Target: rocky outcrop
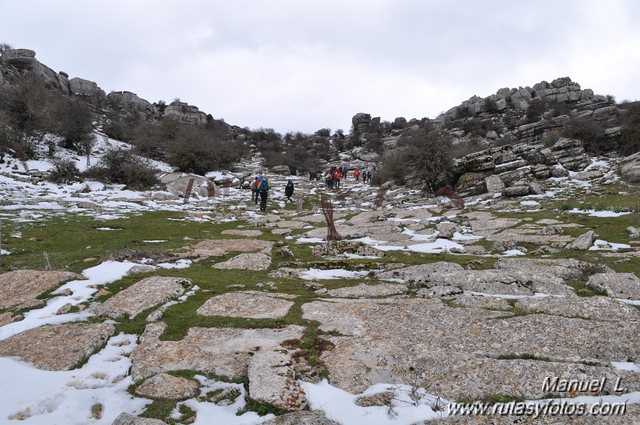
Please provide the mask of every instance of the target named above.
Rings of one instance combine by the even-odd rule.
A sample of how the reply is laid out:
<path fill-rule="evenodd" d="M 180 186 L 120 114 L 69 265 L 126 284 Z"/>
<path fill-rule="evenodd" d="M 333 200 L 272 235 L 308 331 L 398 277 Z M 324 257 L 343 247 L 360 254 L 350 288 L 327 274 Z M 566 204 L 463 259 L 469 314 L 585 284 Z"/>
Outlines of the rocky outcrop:
<path fill-rule="evenodd" d="M 475 195 L 488 192 L 493 193 L 502 193 L 508 196 L 521 196 L 545 191 L 538 181 L 560 174 L 559 167 L 563 170 L 580 171 L 587 167 L 590 161 L 580 140 L 561 138 L 553 146 L 546 148 L 542 145 L 532 145 L 525 143 L 521 143 L 492 148 L 467 155 L 455 161 L 454 167 L 460 176 L 455 187 L 461 195 Z M 552 167 L 556 167 L 556 171 L 552 172 Z"/>
<path fill-rule="evenodd" d="M 164 116 L 167 117 L 172 118 L 185 123 L 203 125 L 207 123 L 207 116 L 204 112 L 200 111 L 198 107 L 189 104 L 185 102 L 175 101 L 168 105 L 167 105 L 164 111 Z"/>
<path fill-rule="evenodd" d="M 85 360 L 105 344 L 110 336 L 114 334 L 115 330 L 114 325 L 104 323 L 102 324 L 70 324 L 45 326 L 25 331 L 0 342 L 0 356 L 14 356 L 31 363 L 39 369 L 55 371 L 70 370 Z"/>
<path fill-rule="evenodd" d="M 153 111 L 152 105 L 147 101 L 139 97 L 134 93 L 127 91 L 115 91 L 107 94 L 107 99 L 113 104 L 119 107 L 124 108 L 128 110 L 146 113 L 152 113 Z"/>
<path fill-rule="evenodd" d="M 98 98 L 105 98 L 106 94 L 95 82 L 80 78 L 76 77 L 69 80 L 69 88 L 72 94 L 83 96 Z"/>
<path fill-rule="evenodd" d="M 67 74 L 63 73 L 59 74 L 40 62 L 35 57 L 37 52 L 27 49 L 12 49 L 5 52 L 2 56 L 3 62 L 8 66 L 12 67 L 21 73 L 30 72 L 43 81 L 48 88 L 59 90 L 66 94 L 70 93 L 67 78 Z"/>
<path fill-rule="evenodd" d="M 621 161 L 620 166 L 620 173 L 623 179 L 629 183 L 636 184 L 640 184 L 640 152 L 631 155 L 626 157 Z"/>
<path fill-rule="evenodd" d="M 186 252 L 186 256 L 192 257 L 205 258 L 225 255 L 230 252 L 252 252 L 261 251 L 264 253 L 269 253 L 273 246 L 273 242 L 269 241 L 254 239 L 220 239 L 216 240 L 206 240 L 199 242 L 194 245 Z"/>

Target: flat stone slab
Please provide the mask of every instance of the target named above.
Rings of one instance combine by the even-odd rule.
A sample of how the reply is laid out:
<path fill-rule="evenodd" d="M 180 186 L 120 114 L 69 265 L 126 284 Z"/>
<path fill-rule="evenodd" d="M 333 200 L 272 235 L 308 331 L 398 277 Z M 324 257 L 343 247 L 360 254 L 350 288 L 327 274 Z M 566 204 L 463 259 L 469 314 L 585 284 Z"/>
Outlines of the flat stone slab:
<path fill-rule="evenodd" d="M 313 411 L 302 411 L 289 413 L 279 416 L 264 423 L 264 425 L 339 425 L 338 423 L 326 417 L 322 411 L 315 410 Z"/>
<path fill-rule="evenodd" d="M 264 253 L 243 253 L 245 254 L 240 254 L 226 261 L 214 265 L 213 267 L 217 269 L 234 269 L 260 271 L 268 269 L 271 264 L 271 256 Z"/>
<path fill-rule="evenodd" d="M 251 360 L 248 371 L 249 387 L 249 394 L 252 399 L 260 402 L 269 404 L 288 411 L 299 411 L 304 409 L 307 404 L 306 394 L 296 379 L 294 370 L 292 366 L 292 360 L 291 356 L 280 351 L 258 351 Z"/>
<path fill-rule="evenodd" d="M 418 383 L 430 393 L 453 399 L 468 397 L 479 398 L 491 394 L 509 394 L 529 399 L 542 398 L 542 383 L 545 376 L 567 376 L 578 379 L 600 379 L 605 375 L 611 385 L 619 375 L 628 387 L 640 388 L 640 375 L 610 368 L 610 362 L 637 359 L 640 354 L 637 333 L 640 320 L 623 317 L 614 321 L 565 317 L 549 314 L 510 315 L 506 312 L 474 307 L 449 307 L 438 299 L 328 300 L 311 302 L 302 306 L 304 319 L 320 321 L 322 330 L 339 332 L 342 336 L 326 336 L 336 347 L 332 350 L 323 352 L 321 357 L 328 369 L 332 384 L 353 393 L 360 392 L 375 383 L 416 383 L 416 377 L 423 377 Z M 523 354 L 544 360 L 529 360 L 516 358 Z M 586 362 L 596 362 L 604 367 L 588 366 Z"/>
<path fill-rule="evenodd" d="M 378 278 L 384 280 L 401 281 L 408 284 L 423 280 L 429 276 L 449 272 L 463 272 L 464 268 L 460 264 L 445 262 L 436 262 L 434 263 L 424 264 L 413 266 L 405 267 L 389 271 L 385 271 L 378 273 Z"/>
<path fill-rule="evenodd" d="M 31 363 L 39 369 L 58 371 L 72 369 L 85 360 L 105 344 L 110 336 L 114 335 L 115 329 L 112 324 L 69 324 L 45 326 L 25 331 L 0 342 L 0 356 L 17 357 L 22 360 Z"/>
<path fill-rule="evenodd" d="M 186 288 L 191 287 L 191 281 L 185 278 L 171 277 L 153 276 L 144 279 L 119 292 L 94 309 L 94 313 L 99 316 L 117 319 L 127 316 L 133 318 L 140 313 L 159 304 L 161 304 L 178 297 L 184 293 Z"/>
<path fill-rule="evenodd" d="M 135 381 L 163 372 L 182 370 L 195 370 L 227 377 L 234 377 L 246 375 L 251 358 L 257 351 L 283 349 L 280 345 L 285 340 L 301 338 L 305 329 L 301 326 L 289 326 L 277 329 L 201 328 L 196 327 L 190 328 L 183 339 L 175 341 L 163 341 L 159 339 L 167 326 L 161 322 L 148 324 L 139 344 L 131 355 L 132 365 L 131 373 Z"/>
<path fill-rule="evenodd" d="M 592 297 L 573 297 L 569 299 L 565 297 L 547 297 L 541 298 L 535 297 L 521 298 L 516 301 L 516 306 L 528 310 L 567 317 L 573 317 L 591 319 L 603 321 L 608 320 L 613 321 L 626 320 L 640 320 L 640 311 L 632 306 L 623 303 L 612 298 L 600 296 Z"/>
<path fill-rule="evenodd" d="M 182 400 L 195 397 L 198 394 L 199 386 L 198 382 L 188 379 L 180 377 L 176 377 L 165 373 L 160 373 L 148 379 L 142 384 L 135 389 L 135 393 L 141 396 L 160 399 L 177 400 Z"/>
<path fill-rule="evenodd" d="M 251 230 L 233 229 L 229 229 L 221 232 L 221 234 L 248 237 L 255 237 L 260 236 L 264 233 L 260 230 Z"/>
<path fill-rule="evenodd" d="M 115 419 L 112 425 L 168 425 L 163 421 L 158 419 L 138 417 L 125 412 L 123 412 Z"/>
<path fill-rule="evenodd" d="M 74 279 L 82 279 L 82 277 L 74 273 L 62 271 L 17 270 L 0 274 L 0 309 L 6 309 L 16 307 L 26 303 L 32 302 L 38 296 L 59 286 L 64 282 Z"/>
<path fill-rule="evenodd" d="M 270 252 L 274 242 L 254 239 L 220 239 L 218 240 L 205 240 L 193 245 L 184 255 L 189 257 L 206 258 L 210 257 L 221 256 L 231 252 L 256 252 L 261 251 L 266 253 Z"/>
<path fill-rule="evenodd" d="M 294 304 L 294 302 L 283 299 L 291 297 L 287 294 L 282 294 L 253 291 L 244 291 L 242 292 L 233 292 L 227 293 L 213 297 L 206 301 L 197 311 L 198 314 L 205 316 L 222 316 L 252 318 L 260 319 L 261 318 L 280 318 L 285 316 Z"/>
<path fill-rule="evenodd" d="M 635 300 L 640 300 L 640 279 L 634 273 L 600 273 L 590 276 L 587 282 L 587 286 L 598 290 L 605 291 L 611 297 Z"/>
<path fill-rule="evenodd" d="M 406 285 L 385 283 L 374 285 L 369 285 L 362 283 L 355 286 L 339 288 L 327 291 L 327 294 L 333 297 L 344 298 L 369 298 L 384 297 L 396 295 L 402 295 L 407 293 L 408 289 Z"/>

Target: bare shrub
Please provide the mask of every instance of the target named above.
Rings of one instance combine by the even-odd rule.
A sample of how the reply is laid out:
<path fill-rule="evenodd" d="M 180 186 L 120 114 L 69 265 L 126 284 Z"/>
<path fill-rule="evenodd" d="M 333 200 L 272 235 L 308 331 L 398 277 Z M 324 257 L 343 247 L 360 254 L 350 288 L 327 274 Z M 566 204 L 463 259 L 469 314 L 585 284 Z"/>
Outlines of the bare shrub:
<path fill-rule="evenodd" d="M 57 159 L 53 161 L 53 168 L 49 174 L 48 180 L 58 184 L 63 183 L 69 183 L 77 181 L 82 181 L 79 170 L 77 167 L 75 162 L 69 159 Z"/>
<path fill-rule="evenodd" d="M 600 153 L 608 149 L 605 145 L 605 137 L 604 128 L 598 123 L 592 120 L 581 118 L 572 118 L 566 122 L 561 131 L 561 135 L 564 137 L 577 139 L 583 142 L 585 149 L 586 150 L 591 153 Z"/>
<path fill-rule="evenodd" d="M 106 183 L 119 184 L 125 184 L 127 189 L 138 190 L 146 190 L 160 183 L 156 176 L 157 170 L 147 162 L 141 158 L 136 156 L 127 150 L 121 149 L 111 149 L 106 152 L 97 165 L 88 169 L 85 173 L 86 177 L 95 179 Z"/>

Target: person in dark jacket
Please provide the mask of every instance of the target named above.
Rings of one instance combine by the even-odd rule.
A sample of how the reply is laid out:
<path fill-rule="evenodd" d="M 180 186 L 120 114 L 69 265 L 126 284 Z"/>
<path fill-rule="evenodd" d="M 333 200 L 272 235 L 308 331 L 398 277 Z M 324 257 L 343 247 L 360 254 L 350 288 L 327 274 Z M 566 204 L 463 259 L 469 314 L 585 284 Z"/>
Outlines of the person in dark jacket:
<path fill-rule="evenodd" d="M 288 182 L 285 188 L 285 197 L 286 195 L 288 201 L 291 202 L 293 202 L 292 198 L 294 191 L 294 185 L 292 181 L 293 180 L 288 180 Z"/>

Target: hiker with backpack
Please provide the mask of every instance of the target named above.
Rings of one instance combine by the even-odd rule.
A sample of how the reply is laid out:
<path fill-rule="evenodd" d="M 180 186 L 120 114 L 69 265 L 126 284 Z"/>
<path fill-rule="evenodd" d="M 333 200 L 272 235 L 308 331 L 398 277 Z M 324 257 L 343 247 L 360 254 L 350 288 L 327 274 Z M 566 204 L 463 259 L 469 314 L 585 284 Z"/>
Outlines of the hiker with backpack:
<path fill-rule="evenodd" d="M 361 174 L 359 168 L 356 168 L 354 171 L 354 177 L 356 181 L 357 182 L 358 182 Z"/>
<path fill-rule="evenodd" d="M 266 208 L 267 202 L 268 192 L 270 188 L 270 184 L 268 178 L 265 176 L 260 176 L 262 177 L 259 182 L 258 187 L 259 194 L 260 198 L 260 212 L 266 212 Z"/>
<path fill-rule="evenodd" d="M 250 184 L 250 188 L 252 196 L 252 202 L 257 203 L 259 195 L 258 194 L 258 185 L 259 181 L 257 176 L 256 178 L 252 180 Z"/>
<path fill-rule="evenodd" d="M 288 182 L 285 188 L 285 196 L 286 196 L 288 201 L 293 203 L 292 198 L 294 191 L 294 185 L 292 181 L 293 180 L 288 180 Z"/>

